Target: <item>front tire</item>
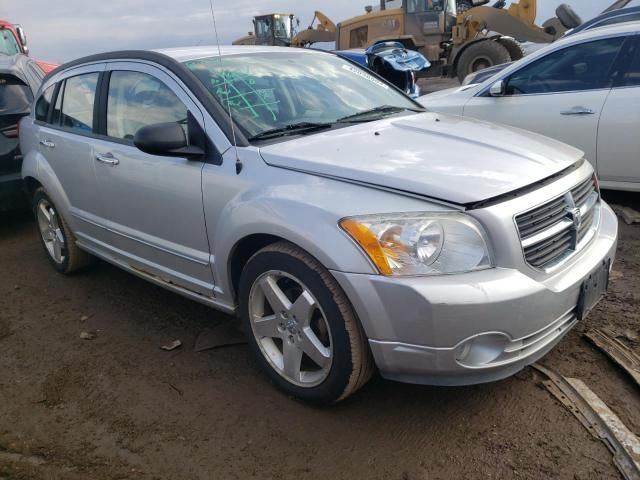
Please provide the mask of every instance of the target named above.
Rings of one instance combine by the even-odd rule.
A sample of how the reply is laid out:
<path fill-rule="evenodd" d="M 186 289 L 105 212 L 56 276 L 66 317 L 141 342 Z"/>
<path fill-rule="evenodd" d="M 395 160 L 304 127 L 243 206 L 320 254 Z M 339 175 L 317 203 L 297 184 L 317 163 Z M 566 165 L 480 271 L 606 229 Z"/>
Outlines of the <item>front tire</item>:
<path fill-rule="evenodd" d="M 473 44 L 466 48 L 460 55 L 457 67 L 457 74 L 461 84 L 467 75 L 486 68 L 511 61 L 509 50 L 499 42 L 491 40 L 484 40 Z"/>
<path fill-rule="evenodd" d="M 334 278 L 314 257 L 288 242 L 278 242 L 259 251 L 248 261 L 241 275 L 239 289 L 240 314 L 249 338 L 249 343 L 261 367 L 276 385 L 288 394 L 309 402 L 320 404 L 333 404 L 349 396 L 367 382 L 373 373 L 373 363 L 366 339 L 348 299 Z"/>
<path fill-rule="evenodd" d="M 44 189 L 40 187 L 34 192 L 32 204 L 38 227 L 41 243 L 50 262 L 57 271 L 64 274 L 69 274 L 82 268 L 91 263 L 92 257 L 87 253 L 79 249 L 76 244 L 76 239 L 68 225 Z"/>

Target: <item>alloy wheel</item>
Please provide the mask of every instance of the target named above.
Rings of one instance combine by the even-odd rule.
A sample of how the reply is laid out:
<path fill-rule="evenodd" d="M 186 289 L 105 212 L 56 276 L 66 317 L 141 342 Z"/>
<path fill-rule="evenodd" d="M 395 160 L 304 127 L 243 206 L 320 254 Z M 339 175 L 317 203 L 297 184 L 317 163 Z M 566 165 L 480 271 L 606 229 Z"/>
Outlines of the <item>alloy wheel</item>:
<path fill-rule="evenodd" d="M 51 204 L 46 199 L 41 199 L 38 204 L 37 209 L 37 219 L 40 233 L 46 249 L 51 258 L 58 264 L 62 264 L 66 256 L 66 245 L 64 236 L 60 224 L 57 213 Z"/>
<path fill-rule="evenodd" d="M 252 332 L 262 353 L 273 369 L 288 381 L 298 386 L 311 388 L 318 385 L 326 379 L 331 369 L 333 354 L 330 326 L 317 300 L 308 288 L 297 278 L 285 272 L 271 270 L 260 275 L 253 284 L 249 296 L 249 315 Z"/>

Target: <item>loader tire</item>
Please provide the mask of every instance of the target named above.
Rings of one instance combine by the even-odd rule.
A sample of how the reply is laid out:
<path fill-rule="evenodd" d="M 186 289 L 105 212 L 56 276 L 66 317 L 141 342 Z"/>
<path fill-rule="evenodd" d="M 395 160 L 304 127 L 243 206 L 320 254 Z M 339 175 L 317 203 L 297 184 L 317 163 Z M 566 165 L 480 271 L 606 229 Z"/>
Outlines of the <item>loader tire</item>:
<path fill-rule="evenodd" d="M 497 41 L 505 47 L 508 51 L 511 58 L 511 61 L 515 61 L 519 60 L 524 57 L 525 53 L 520 43 L 514 39 L 506 37 L 501 38 Z"/>
<path fill-rule="evenodd" d="M 468 47 L 461 53 L 457 66 L 457 75 L 461 83 L 468 74 L 496 65 L 511 61 L 511 57 L 508 49 L 499 42 L 490 40 L 485 40 L 473 44 Z"/>
<path fill-rule="evenodd" d="M 581 17 L 574 11 L 572 7 L 566 4 L 562 4 L 556 8 L 556 15 L 564 27 L 568 29 L 572 29 L 577 27 L 583 23 Z"/>

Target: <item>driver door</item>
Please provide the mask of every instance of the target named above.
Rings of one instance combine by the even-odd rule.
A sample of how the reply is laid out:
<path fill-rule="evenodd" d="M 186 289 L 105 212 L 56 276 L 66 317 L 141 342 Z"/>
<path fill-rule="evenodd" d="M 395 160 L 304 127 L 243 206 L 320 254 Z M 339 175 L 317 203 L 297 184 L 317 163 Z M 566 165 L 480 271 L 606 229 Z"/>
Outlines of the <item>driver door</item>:
<path fill-rule="evenodd" d="M 505 95 L 495 97 L 488 94 L 472 98 L 464 107 L 464 115 L 526 129 L 558 140 L 585 151 L 585 158 L 597 167 L 597 136 L 599 119 L 610 90 L 617 57 L 624 42 L 624 37 L 617 37 L 571 45 L 553 52 L 517 70 L 505 79 Z"/>

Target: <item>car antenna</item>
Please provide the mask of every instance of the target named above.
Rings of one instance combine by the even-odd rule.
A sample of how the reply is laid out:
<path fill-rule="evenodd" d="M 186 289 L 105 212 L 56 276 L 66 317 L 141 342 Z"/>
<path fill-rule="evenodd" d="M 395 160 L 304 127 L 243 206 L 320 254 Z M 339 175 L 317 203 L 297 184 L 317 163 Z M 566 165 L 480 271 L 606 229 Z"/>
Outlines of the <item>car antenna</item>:
<path fill-rule="evenodd" d="M 225 91 L 225 96 L 227 100 L 227 107 L 231 128 L 232 138 L 236 159 L 236 174 L 238 174 L 242 171 L 243 165 L 239 157 L 236 138 L 234 123 L 232 115 L 232 111 L 229 99 L 229 91 L 227 79 L 224 73 L 223 66 L 222 57 L 216 22 L 213 4 L 213 0 L 209 0 L 209 3 L 215 36 L 216 45 L 217 47 L 222 79 Z"/>

